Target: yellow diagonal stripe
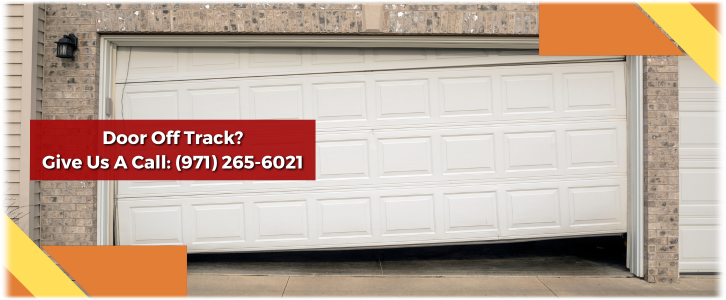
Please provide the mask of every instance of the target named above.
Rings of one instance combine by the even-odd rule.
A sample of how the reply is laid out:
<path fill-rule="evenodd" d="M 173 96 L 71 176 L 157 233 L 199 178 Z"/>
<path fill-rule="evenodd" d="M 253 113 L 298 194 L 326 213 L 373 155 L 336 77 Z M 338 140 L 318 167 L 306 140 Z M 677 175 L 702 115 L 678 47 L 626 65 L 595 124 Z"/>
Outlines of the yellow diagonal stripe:
<path fill-rule="evenodd" d="M 719 71 L 718 48 L 721 36 L 719 32 L 689 3 L 638 3 L 643 10 L 684 50 L 715 82 L 721 85 Z"/>
<path fill-rule="evenodd" d="M 35 245 L 21 229 L 6 215 L 4 215 L 5 219 L 7 234 L 7 255 L 5 263 L 6 268 L 25 286 L 30 293 L 37 297 L 87 297 L 84 292 L 75 285 L 63 272 L 39 247 Z"/>

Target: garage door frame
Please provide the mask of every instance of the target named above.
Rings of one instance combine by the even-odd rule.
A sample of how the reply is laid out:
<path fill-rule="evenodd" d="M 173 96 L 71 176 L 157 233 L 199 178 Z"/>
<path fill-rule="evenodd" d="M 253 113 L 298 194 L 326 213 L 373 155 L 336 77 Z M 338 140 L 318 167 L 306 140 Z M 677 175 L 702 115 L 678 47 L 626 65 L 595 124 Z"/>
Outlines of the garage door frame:
<path fill-rule="evenodd" d="M 191 47 L 195 46 L 234 47 L 373 47 L 418 48 L 470 48 L 539 49 L 539 37 L 468 37 L 446 36 L 346 36 L 301 35 L 102 35 L 100 49 L 99 99 L 99 119 L 109 119 L 112 115 L 112 98 L 114 94 L 114 71 L 116 48 L 122 46 Z M 626 89 L 628 136 L 628 243 L 627 264 L 633 274 L 639 277 L 644 276 L 644 244 L 643 167 L 643 83 L 643 60 L 641 56 L 627 56 L 626 61 Z M 112 234 L 115 221 L 112 214 L 115 202 L 115 181 L 99 181 L 97 187 L 97 241 L 98 245 L 113 245 Z"/>

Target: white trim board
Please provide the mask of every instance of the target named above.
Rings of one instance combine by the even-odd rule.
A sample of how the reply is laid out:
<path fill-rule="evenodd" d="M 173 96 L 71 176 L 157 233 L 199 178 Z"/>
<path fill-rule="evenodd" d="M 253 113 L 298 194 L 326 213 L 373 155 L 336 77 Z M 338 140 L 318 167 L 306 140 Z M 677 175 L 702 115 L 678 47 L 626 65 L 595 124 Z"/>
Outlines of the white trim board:
<path fill-rule="evenodd" d="M 644 174 L 643 161 L 643 63 L 643 56 L 626 56 L 626 91 L 628 115 L 628 147 L 629 163 L 628 170 L 629 174 L 628 179 L 629 194 L 628 215 L 627 258 L 626 265 L 635 276 L 643 277 L 645 273 L 644 240 L 645 236 L 644 221 L 645 216 L 643 179 Z"/>
<path fill-rule="evenodd" d="M 539 37 L 478 37 L 456 36 L 369 36 L 331 35 L 103 35 L 102 40 L 111 41 L 118 46 L 152 46 L 175 47 L 286 47 L 290 48 L 305 47 L 385 48 L 475 48 L 484 49 L 489 48 L 512 49 L 539 49 Z"/>

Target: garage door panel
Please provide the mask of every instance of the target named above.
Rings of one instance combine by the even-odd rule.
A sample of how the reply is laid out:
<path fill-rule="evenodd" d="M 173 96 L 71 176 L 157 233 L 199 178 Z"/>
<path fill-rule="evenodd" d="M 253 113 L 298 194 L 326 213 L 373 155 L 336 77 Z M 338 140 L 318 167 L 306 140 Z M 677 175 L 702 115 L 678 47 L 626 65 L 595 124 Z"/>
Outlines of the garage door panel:
<path fill-rule="evenodd" d="M 506 133 L 504 135 L 505 152 L 504 156 L 506 172 L 519 171 L 530 171 L 553 170 L 557 170 L 557 144 L 555 131 L 545 131 L 543 132 L 528 132 Z"/>
<path fill-rule="evenodd" d="M 196 244 L 230 242 L 244 242 L 245 238 L 244 221 L 244 211 L 242 202 L 234 204 L 210 204 L 191 205 L 191 216 L 193 227 L 192 227 L 194 239 L 190 242 Z"/>
<path fill-rule="evenodd" d="M 142 207 L 132 208 L 128 211 L 130 219 L 131 231 L 130 244 L 138 245 L 143 244 L 183 244 L 182 227 L 182 211 L 181 206 L 158 206 L 156 207 Z"/>
<path fill-rule="evenodd" d="M 625 117 L 622 63 L 598 63 L 589 65 L 470 68 L 456 70 L 440 69 L 426 71 L 390 73 L 382 72 L 297 76 L 269 79 L 237 79 L 194 81 L 179 83 L 162 83 L 129 84 L 124 88 L 117 88 L 117 99 L 124 98 L 124 102 L 137 101 L 141 115 L 160 106 L 170 107 L 180 100 L 173 94 L 204 99 L 202 90 L 218 90 L 227 97 L 218 101 L 234 109 L 233 89 L 240 89 L 239 118 L 280 118 L 284 119 L 317 118 L 319 130 L 335 130 L 342 128 L 410 126 L 480 122 L 485 125 L 495 122 L 538 122 L 542 120 L 589 120 Z M 564 72 L 580 69 L 584 71 L 601 70 L 615 79 L 606 81 L 613 96 L 608 96 L 613 105 L 605 104 L 595 96 L 591 97 L 596 105 L 586 105 L 590 98 L 567 104 L 564 95 L 570 94 L 561 83 Z M 173 118 L 181 116 L 193 116 L 194 104 L 179 107 L 180 112 L 175 115 L 173 109 L 159 117 Z M 584 86 L 596 91 L 604 90 L 594 83 Z M 583 97 L 584 87 L 574 94 L 572 98 Z M 131 112 L 124 112 L 124 118 L 134 118 Z M 121 112 L 121 104 L 117 102 L 117 112 Z"/>
<path fill-rule="evenodd" d="M 563 83 L 565 111 L 594 110 L 615 110 L 617 105 L 616 96 L 615 74 L 612 72 L 592 72 L 590 73 L 571 73 L 563 75 Z"/>
<path fill-rule="evenodd" d="M 341 64 L 364 63 L 366 59 L 364 50 L 352 48 L 319 48 L 315 49 L 312 49 L 312 65 L 331 64 Z"/>
<path fill-rule="evenodd" d="M 610 128 L 606 129 L 584 130 L 571 130 L 565 131 L 567 146 L 567 169 L 584 168 L 609 167 L 617 167 L 621 161 L 618 156 L 620 155 L 618 145 L 618 128 Z"/>
<path fill-rule="evenodd" d="M 366 82 L 344 82 L 342 83 L 312 83 L 313 94 L 314 118 L 319 122 L 359 121 L 367 121 L 366 88 Z"/>
<path fill-rule="evenodd" d="M 538 56 L 536 50 L 488 50 L 466 49 L 402 49 L 306 48 L 301 49 L 287 48 L 210 48 L 206 47 L 194 48 L 181 47 L 177 48 L 134 47 L 131 51 L 131 65 L 128 82 L 145 82 L 165 80 L 178 80 L 222 78 L 339 72 L 383 70 L 394 70 L 406 68 L 427 68 L 461 66 L 514 64 L 524 62 L 560 62 L 589 60 L 625 60 L 622 56 L 591 57 L 581 56 Z M 118 47 L 116 79 L 118 83 L 123 83 L 126 77 L 129 54 L 129 47 Z"/>
<path fill-rule="evenodd" d="M 441 116 L 446 117 L 466 116 L 489 115 L 493 115 L 491 85 L 492 77 L 465 77 L 463 78 L 441 78 L 439 81 L 439 99 Z"/>
<path fill-rule="evenodd" d="M 434 215 L 434 195 L 418 195 L 416 196 L 407 196 L 381 197 L 382 215 L 381 220 L 383 229 L 382 236 L 402 235 L 425 234 L 435 234 L 436 230 Z"/>
<path fill-rule="evenodd" d="M 358 140 L 352 140 L 324 142 L 317 143 L 317 156 L 316 161 L 318 161 L 317 176 L 318 180 L 331 179 L 370 179 L 369 147 L 367 138 Z"/>
<path fill-rule="evenodd" d="M 236 69 L 240 68 L 240 48 L 190 48 L 187 61 L 187 70 L 194 72 L 195 71 L 220 70 Z"/>
<path fill-rule="evenodd" d="M 678 58 L 679 68 L 679 130 L 680 137 L 679 160 L 679 266 L 680 272 L 719 272 L 719 209 L 722 204 L 719 198 L 719 152 L 720 144 L 718 138 L 719 132 L 719 106 L 721 89 L 688 55 Z"/>
<path fill-rule="evenodd" d="M 497 231 L 498 227 L 497 213 L 497 197 L 495 192 L 489 192 L 485 193 L 443 193 L 444 203 L 444 213 L 446 233 L 472 232 L 489 231 Z"/>
<path fill-rule="evenodd" d="M 137 47 L 130 52 L 124 47 L 117 54 L 117 59 L 125 63 L 118 63 L 119 68 L 124 68 L 123 72 L 117 70 L 117 82 L 130 81 L 137 77 L 153 78 L 153 75 L 159 75 L 163 76 L 167 74 L 175 74 L 180 71 L 179 64 L 179 48 L 151 47 Z"/>
<path fill-rule="evenodd" d="M 318 237 L 321 239 L 331 239 L 365 237 L 372 237 L 371 198 L 348 198 L 346 199 L 319 199 L 316 201 L 317 205 L 318 224 Z"/>
<path fill-rule="evenodd" d="M 143 212 L 164 213 L 160 219 L 155 215 L 141 221 L 131 218 L 122 218 L 119 225 L 123 227 L 148 228 L 152 230 L 136 240 L 128 240 L 122 235 L 123 244 L 181 244 L 179 232 L 184 232 L 183 244 L 188 245 L 190 252 L 229 251 L 258 251 L 262 250 L 393 245 L 528 238 L 546 235 L 559 236 L 621 232 L 625 230 L 625 178 L 583 181 L 578 180 L 504 184 L 464 184 L 433 187 L 427 184 L 405 187 L 348 191 L 311 192 L 302 198 L 296 193 L 235 196 L 197 197 L 180 196 L 161 200 L 119 200 L 120 214 Z M 152 218 L 157 222 L 164 221 L 167 226 L 144 225 Z M 608 207 L 606 217 L 593 212 L 602 207 Z M 185 220 L 177 222 L 178 215 Z"/>
<path fill-rule="evenodd" d="M 575 227 L 614 224 L 619 224 L 623 222 L 621 214 L 622 209 L 621 204 L 621 195 L 620 186 L 598 186 L 594 187 L 577 187 L 568 189 L 568 198 L 570 209 L 570 214 L 571 226 Z"/>
<path fill-rule="evenodd" d="M 119 181 L 120 197 L 140 197 L 164 194 L 181 194 L 217 192 L 256 192 L 294 190 L 302 191 L 360 185 L 371 187 L 425 182 L 437 185 L 460 181 L 487 182 L 492 180 L 503 183 L 530 178 L 553 176 L 560 178 L 582 178 L 590 176 L 624 176 L 626 172 L 626 148 L 623 142 L 617 143 L 625 134 L 625 124 L 615 121 L 596 123 L 485 127 L 439 128 L 415 130 L 380 130 L 343 134 L 317 134 L 317 182 L 295 181 L 282 182 L 268 181 L 245 184 L 241 181 L 221 182 L 196 181 L 183 184 L 169 182 L 157 185 L 153 182 Z M 575 136 L 595 137 L 596 140 L 582 139 L 569 144 L 565 141 L 568 134 Z M 539 131 L 544 127 L 551 129 L 546 131 Z M 142 188 L 150 183 L 152 188 Z"/>
<path fill-rule="evenodd" d="M 557 189 L 543 189 L 539 190 L 512 190 L 506 192 L 506 201 L 508 209 L 508 215 L 509 219 L 508 230 L 527 230 L 549 228 L 554 227 L 559 228 L 561 223 L 560 216 L 559 198 Z"/>
<path fill-rule="evenodd" d="M 681 272 L 719 272 L 719 239 L 718 225 L 714 226 L 703 225 L 704 221 L 693 218 L 695 222 L 690 222 L 700 225 L 681 225 L 679 235 L 679 268 Z M 689 223 L 688 218 L 685 218 L 686 223 Z M 681 218 L 682 223 L 685 219 Z"/>
<path fill-rule="evenodd" d="M 251 48 L 249 55 L 249 68 L 261 68 L 298 66 L 302 65 L 303 58 L 302 53 L 302 49 L 288 48 Z"/>
<path fill-rule="evenodd" d="M 418 176 L 433 176 L 433 166 L 431 149 L 432 145 L 430 136 L 421 138 L 397 138 L 379 139 L 379 163 L 380 177 L 395 177 Z"/>
<path fill-rule="evenodd" d="M 416 118 L 430 118 L 430 112 L 428 79 L 422 79 L 420 80 L 392 81 L 376 81 L 376 105 L 378 109 L 377 119 L 393 119 Z"/>
<path fill-rule="evenodd" d="M 442 135 L 441 140 L 442 145 L 441 149 L 442 153 L 443 173 L 445 175 L 468 173 L 492 173 L 496 172 L 495 156 L 494 151 L 494 142 L 495 138 L 493 133 L 488 134 L 452 135 L 447 136 Z"/>
<path fill-rule="evenodd" d="M 490 51 L 479 49 L 435 49 L 434 52 L 436 56 L 436 59 L 443 59 L 460 58 L 483 57 L 487 57 L 489 52 Z M 501 52 L 498 54 L 501 55 Z"/>
<path fill-rule="evenodd" d="M 283 85 L 279 86 L 254 86 L 250 87 L 250 98 L 252 105 L 251 110 L 253 119 L 303 119 L 303 114 L 304 110 L 303 106 L 302 85 Z"/>
<path fill-rule="evenodd" d="M 117 111 L 121 113 L 123 118 L 134 119 L 179 119 L 179 95 L 178 91 L 157 91 L 148 93 L 129 93 L 123 96 L 125 98 L 120 100 L 118 106 L 120 106 Z"/>
<path fill-rule="evenodd" d="M 220 89 L 188 90 L 188 99 L 190 107 L 188 109 L 191 113 L 190 119 L 204 120 L 217 119 L 242 119 L 242 106 L 238 88 Z"/>
<path fill-rule="evenodd" d="M 133 73 L 137 82 L 117 85 L 117 119 L 158 118 L 154 110 L 174 108 L 165 118 L 233 119 L 316 119 L 316 181 L 174 181 L 158 183 L 119 181 L 118 190 L 122 244 L 184 243 L 191 252 L 224 251 L 250 251 L 398 245 L 552 237 L 625 232 L 626 170 L 624 66 L 622 62 L 480 67 L 477 62 L 496 63 L 535 62 L 549 58 L 486 50 L 384 49 L 262 49 L 214 50 L 179 48 L 177 70 L 157 75 L 156 80 L 174 79 L 166 82 L 145 82 L 142 73 Z M 153 213 L 170 222 L 155 228 Z M 428 66 L 441 68 L 398 70 L 407 66 Z M 128 110 L 133 104 L 144 110 Z"/>
<path fill-rule="evenodd" d="M 504 114 L 510 114 L 540 112 L 554 112 L 555 108 L 553 90 L 554 75 L 544 75 L 502 76 L 501 80 L 502 84 L 502 99 L 504 110 Z"/>
<path fill-rule="evenodd" d="M 303 239 L 307 239 L 309 235 L 307 225 L 307 204 L 305 200 L 299 200 L 297 201 L 291 201 L 269 202 L 255 203 L 255 216 L 256 240 L 279 241 Z"/>
<path fill-rule="evenodd" d="M 711 202 L 718 200 L 718 181 L 719 173 L 718 169 L 683 169 L 679 172 L 681 187 L 681 205 L 716 204 Z M 712 163 L 718 164 L 717 160 Z"/>

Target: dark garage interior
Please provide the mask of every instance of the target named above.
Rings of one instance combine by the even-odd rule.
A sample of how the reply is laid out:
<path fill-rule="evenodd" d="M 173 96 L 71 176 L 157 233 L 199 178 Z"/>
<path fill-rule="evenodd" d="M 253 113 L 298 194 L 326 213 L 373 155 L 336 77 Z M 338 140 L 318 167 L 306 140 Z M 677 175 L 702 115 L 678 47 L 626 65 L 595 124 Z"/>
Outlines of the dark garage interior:
<path fill-rule="evenodd" d="M 218 274 L 273 275 L 389 275 L 450 276 L 463 275 L 530 276 L 573 276 L 632 277 L 626 266 L 626 248 L 624 236 L 598 236 L 519 242 L 480 244 L 346 250 L 303 251 L 205 254 L 188 254 L 188 274 L 214 273 Z"/>

